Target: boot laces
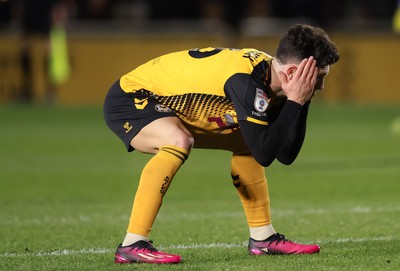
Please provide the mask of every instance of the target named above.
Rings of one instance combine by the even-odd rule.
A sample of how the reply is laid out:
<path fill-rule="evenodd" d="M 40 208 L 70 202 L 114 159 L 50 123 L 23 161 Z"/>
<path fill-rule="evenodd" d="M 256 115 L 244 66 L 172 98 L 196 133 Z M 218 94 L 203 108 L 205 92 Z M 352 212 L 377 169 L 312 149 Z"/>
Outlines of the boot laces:
<path fill-rule="evenodd" d="M 133 249 L 140 250 L 147 250 L 151 252 L 155 252 L 159 251 L 151 244 L 154 242 L 150 241 L 146 241 L 142 240 L 135 243 L 131 250 Z"/>
<path fill-rule="evenodd" d="M 265 241 L 269 241 L 269 245 L 270 245 L 275 242 L 277 243 L 275 244 L 280 244 L 278 243 L 283 242 L 283 245 L 284 243 L 285 245 L 286 241 L 290 241 L 285 238 L 285 235 L 278 233 L 277 233 L 273 235 L 266 239 L 268 240 Z"/>

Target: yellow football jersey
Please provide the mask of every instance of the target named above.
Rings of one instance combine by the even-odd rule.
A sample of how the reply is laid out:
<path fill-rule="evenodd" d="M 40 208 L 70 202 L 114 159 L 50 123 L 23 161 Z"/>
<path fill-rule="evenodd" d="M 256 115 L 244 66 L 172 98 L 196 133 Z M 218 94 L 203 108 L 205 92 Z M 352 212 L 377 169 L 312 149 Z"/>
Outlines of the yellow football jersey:
<path fill-rule="evenodd" d="M 176 113 L 186 124 L 205 132 L 220 133 L 230 133 L 238 128 L 238 120 L 247 120 L 266 125 L 268 121 L 266 111 L 268 104 L 267 90 L 264 82 L 272 57 L 261 51 L 254 49 L 244 49 L 212 48 L 208 48 L 187 50 L 168 54 L 158 57 L 138 67 L 120 78 L 120 86 L 126 93 L 143 92 L 153 97 Z"/>

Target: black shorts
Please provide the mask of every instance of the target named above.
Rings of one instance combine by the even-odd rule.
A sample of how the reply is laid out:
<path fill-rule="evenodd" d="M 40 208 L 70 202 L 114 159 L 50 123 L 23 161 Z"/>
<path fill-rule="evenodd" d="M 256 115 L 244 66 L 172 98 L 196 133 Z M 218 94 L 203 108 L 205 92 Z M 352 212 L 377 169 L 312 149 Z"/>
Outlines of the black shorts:
<path fill-rule="evenodd" d="M 108 126 L 124 143 L 129 153 L 135 149 L 130 144 L 131 141 L 141 129 L 153 121 L 157 119 L 165 117 L 176 116 L 176 114 L 167 107 L 161 104 L 147 92 L 126 93 L 120 88 L 119 80 L 113 84 L 105 98 L 104 107 L 103 106 L 105 120 Z"/>

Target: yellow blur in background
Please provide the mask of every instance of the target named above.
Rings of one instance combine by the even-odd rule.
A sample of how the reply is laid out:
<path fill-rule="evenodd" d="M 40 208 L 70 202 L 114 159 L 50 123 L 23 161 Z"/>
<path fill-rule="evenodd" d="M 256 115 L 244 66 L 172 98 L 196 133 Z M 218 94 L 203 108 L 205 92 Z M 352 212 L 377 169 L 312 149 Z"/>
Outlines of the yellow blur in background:
<path fill-rule="evenodd" d="M 212 46 L 217 47 L 223 47 L 224 40 L 217 36 L 198 36 L 194 37 L 178 36 L 148 36 L 144 35 L 134 37 L 114 36 L 68 37 L 71 73 L 68 66 L 59 67 L 57 80 L 61 81 L 57 89 L 57 104 L 101 104 L 110 85 L 121 76 L 141 64 L 160 55 L 174 51 Z M 366 35 L 331 34 L 331 39 L 337 44 L 341 58 L 339 62 L 333 66 L 330 74 L 326 80 L 325 91 L 319 93 L 318 99 L 330 102 L 389 103 L 400 103 L 400 73 L 398 67 L 400 60 L 400 37 L 393 34 Z M 17 91 L 20 81 L 21 72 L 18 65 L 9 65 L 0 69 L 0 102 L 7 102 L 13 97 L 12 92 Z M 33 57 L 34 77 L 32 88 L 34 92 L 34 101 L 42 101 L 45 94 L 42 90 L 46 76 L 45 64 L 40 63 L 41 55 L 39 43 L 34 49 Z M 253 47 L 274 55 L 280 37 L 250 37 L 239 39 L 236 44 L 237 48 Z M 0 39 L 0 55 L 16 59 L 18 54 L 17 45 L 18 40 L 12 37 L 4 38 Z"/>

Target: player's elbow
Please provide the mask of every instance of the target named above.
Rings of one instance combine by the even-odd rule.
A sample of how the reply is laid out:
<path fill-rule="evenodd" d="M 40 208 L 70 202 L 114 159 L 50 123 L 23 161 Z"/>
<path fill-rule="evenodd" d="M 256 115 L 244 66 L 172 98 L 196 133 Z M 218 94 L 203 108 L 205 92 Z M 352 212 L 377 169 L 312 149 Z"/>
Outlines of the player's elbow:
<path fill-rule="evenodd" d="M 285 165 L 290 165 L 294 162 L 294 158 L 293 160 L 289 159 L 281 159 L 277 158 L 277 160 L 281 163 Z"/>
<path fill-rule="evenodd" d="M 264 167 L 266 167 L 270 166 L 275 159 L 275 157 L 271 157 L 266 155 L 254 155 L 255 160 L 261 165 Z"/>
<path fill-rule="evenodd" d="M 281 163 L 285 165 L 289 165 L 293 164 L 293 163 L 296 159 L 297 158 L 297 154 L 295 155 L 284 155 L 280 154 L 277 156 L 277 160 Z"/>

